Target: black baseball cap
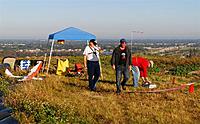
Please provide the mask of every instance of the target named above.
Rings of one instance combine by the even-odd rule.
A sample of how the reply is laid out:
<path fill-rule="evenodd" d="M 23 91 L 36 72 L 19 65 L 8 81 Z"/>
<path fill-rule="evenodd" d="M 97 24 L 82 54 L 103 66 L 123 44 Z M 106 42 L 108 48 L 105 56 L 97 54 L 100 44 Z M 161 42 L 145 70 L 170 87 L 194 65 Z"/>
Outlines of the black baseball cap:
<path fill-rule="evenodd" d="M 121 40 L 120 38 L 120 43 L 126 43 L 126 41 L 123 37 Z"/>
<path fill-rule="evenodd" d="M 98 42 L 94 39 L 92 39 L 88 42 L 92 42 L 95 46 L 97 43 Z"/>

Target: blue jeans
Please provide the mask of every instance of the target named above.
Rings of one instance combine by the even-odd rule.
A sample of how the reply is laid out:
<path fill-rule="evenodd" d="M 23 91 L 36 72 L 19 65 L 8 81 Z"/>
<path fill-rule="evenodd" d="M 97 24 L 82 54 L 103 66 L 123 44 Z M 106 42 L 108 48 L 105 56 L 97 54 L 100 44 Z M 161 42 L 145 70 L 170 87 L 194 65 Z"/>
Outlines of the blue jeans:
<path fill-rule="evenodd" d="M 136 66 L 132 66 L 132 70 L 133 80 L 133 85 L 134 87 L 138 87 L 138 84 L 140 76 L 140 72 L 138 67 Z"/>
<path fill-rule="evenodd" d="M 87 61 L 88 76 L 89 80 L 89 88 L 92 90 L 96 88 L 96 84 L 99 79 L 100 75 L 100 69 L 99 62 L 97 61 Z"/>
<path fill-rule="evenodd" d="M 129 71 L 128 67 L 127 67 L 123 65 L 118 65 L 116 68 L 116 84 L 117 90 L 120 90 L 120 85 L 125 86 L 127 81 L 128 81 L 129 77 Z M 124 78 L 122 82 L 121 83 L 122 76 L 123 74 Z"/>

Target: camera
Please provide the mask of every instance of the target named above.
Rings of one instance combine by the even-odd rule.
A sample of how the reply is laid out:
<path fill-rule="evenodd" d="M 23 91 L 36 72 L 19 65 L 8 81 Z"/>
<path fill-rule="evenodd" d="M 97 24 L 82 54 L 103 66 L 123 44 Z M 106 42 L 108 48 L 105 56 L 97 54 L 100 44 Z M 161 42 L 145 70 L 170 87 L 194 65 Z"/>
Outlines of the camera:
<path fill-rule="evenodd" d="M 95 52 L 92 53 L 95 55 L 97 55 L 97 53 Z"/>

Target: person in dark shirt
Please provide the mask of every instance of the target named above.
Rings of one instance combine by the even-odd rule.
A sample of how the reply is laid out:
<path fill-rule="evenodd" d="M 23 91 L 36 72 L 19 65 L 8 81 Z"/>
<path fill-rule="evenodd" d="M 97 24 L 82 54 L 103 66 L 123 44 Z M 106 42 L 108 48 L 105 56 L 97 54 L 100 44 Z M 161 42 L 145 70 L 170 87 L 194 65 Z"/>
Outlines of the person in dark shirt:
<path fill-rule="evenodd" d="M 126 44 L 126 40 L 125 39 L 121 39 L 120 41 L 120 45 L 114 49 L 113 53 L 112 54 L 111 63 L 112 67 L 116 72 L 116 85 L 117 89 L 116 93 L 119 94 L 120 94 L 121 90 L 120 86 L 122 85 L 122 89 L 125 90 L 126 90 L 126 82 L 128 81 L 129 77 L 129 70 L 130 72 L 132 62 L 131 61 L 131 54 L 130 50 L 127 46 Z M 121 83 L 122 76 L 123 74 L 124 78 L 122 82 Z"/>

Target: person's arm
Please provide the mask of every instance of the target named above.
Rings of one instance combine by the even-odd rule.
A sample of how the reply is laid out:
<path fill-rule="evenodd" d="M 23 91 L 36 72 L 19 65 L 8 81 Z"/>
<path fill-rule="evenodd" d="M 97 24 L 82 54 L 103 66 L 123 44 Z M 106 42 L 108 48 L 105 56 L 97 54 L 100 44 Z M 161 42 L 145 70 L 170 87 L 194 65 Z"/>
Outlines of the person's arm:
<path fill-rule="evenodd" d="M 131 49 L 128 49 L 129 53 L 129 65 L 132 65 L 132 54 L 130 50 Z"/>
<path fill-rule="evenodd" d="M 147 70 L 148 66 L 146 65 L 142 65 L 143 71 L 143 75 L 145 78 L 149 75 L 147 75 Z"/>
<path fill-rule="evenodd" d="M 151 80 L 150 82 L 147 76 L 145 79 L 145 81 L 150 84 L 151 84 Z"/>
<path fill-rule="evenodd" d="M 100 53 L 104 52 L 103 51 L 103 49 L 101 47 L 97 46 L 95 46 L 96 50 Z"/>
<path fill-rule="evenodd" d="M 84 67 L 87 68 L 87 57 L 88 56 L 84 55 Z"/>
<path fill-rule="evenodd" d="M 147 83 L 146 82 L 145 78 L 143 77 L 141 77 L 143 84 Z"/>
<path fill-rule="evenodd" d="M 84 67 L 87 68 L 87 57 L 88 51 L 88 47 L 87 45 L 83 53 L 84 57 Z"/>

